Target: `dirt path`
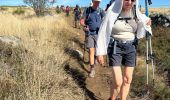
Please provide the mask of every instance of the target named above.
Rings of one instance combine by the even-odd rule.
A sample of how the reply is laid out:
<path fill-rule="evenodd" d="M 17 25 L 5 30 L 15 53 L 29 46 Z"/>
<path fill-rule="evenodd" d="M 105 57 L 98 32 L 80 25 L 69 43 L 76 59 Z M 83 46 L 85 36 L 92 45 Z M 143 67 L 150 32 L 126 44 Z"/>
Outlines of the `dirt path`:
<path fill-rule="evenodd" d="M 79 85 L 79 86 L 85 90 L 86 100 L 107 100 L 109 98 L 110 88 L 109 89 L 110 85 L 111 72 L 108 67 L 109 66 L 106 66 L 96 65 L 95 72 L 96 70 L 96 74 L 94 78 L 89 78 L 88 75 L 89 66 L 88 61 L 89 61 L 88 57 L 88 53 L 86 50 L 85 55 L 85 63 L 82 61 L 84 60 L 78 57 L 74 57 L 74 59 L 70 60 L 69 63 L 69 68 L 68 66 L 67 70 L 71 71 L 71 74 L 76 81 Z M 74 43 L 73 51 L 74 50 L 78 50 L 82 52 L 83 54 L 84 48 L 84 33 L 82 29 L 74 28 L 73 21 L 69 16 L 68 18 L 66 18 L 67 21 L 70 25 L 70 29 L 75 31 L 76 36 L 72 39 Z"/>

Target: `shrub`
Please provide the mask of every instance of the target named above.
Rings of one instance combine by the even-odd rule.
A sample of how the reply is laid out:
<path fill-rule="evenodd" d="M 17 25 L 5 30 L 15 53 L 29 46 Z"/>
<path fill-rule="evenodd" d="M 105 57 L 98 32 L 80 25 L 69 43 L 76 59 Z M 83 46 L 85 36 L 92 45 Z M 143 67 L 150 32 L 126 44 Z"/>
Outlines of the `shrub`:
<path fill-rule="evenodd" d="M 14 13 L 12 14 L 16 14 L 20 15 L 25 13 L 25 10 L 21 9 L 23 8 L 18 8 L 12 12 Z"/>
<path fill-rule="evenodd" d="M 7 11 L 9 9 L 5 7 L 0 7 L 0 10 L 3 11 Z"/>

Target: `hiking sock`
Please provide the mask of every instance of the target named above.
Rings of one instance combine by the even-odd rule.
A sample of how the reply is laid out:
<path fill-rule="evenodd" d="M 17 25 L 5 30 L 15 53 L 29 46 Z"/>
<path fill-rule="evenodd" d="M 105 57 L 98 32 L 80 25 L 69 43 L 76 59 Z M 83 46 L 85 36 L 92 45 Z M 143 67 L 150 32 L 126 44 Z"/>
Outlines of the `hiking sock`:
<path fill-rule="evenodd" d="M 90 65 L 91 69 L 94 69 L 95 65 L 94 67 L 94 63 L 93 65 Z"/>

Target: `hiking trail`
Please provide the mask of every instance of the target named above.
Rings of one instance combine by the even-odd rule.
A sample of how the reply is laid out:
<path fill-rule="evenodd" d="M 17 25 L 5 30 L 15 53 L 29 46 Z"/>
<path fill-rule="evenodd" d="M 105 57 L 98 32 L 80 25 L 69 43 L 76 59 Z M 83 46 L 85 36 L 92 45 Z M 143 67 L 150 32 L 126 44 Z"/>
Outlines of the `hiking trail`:
<path fill-rule="evenodd" d="M 88 51 L 86 48 L 85 55 L 85 62 L 83 62 L 83 59 L 79 57 L 72 54 L 71 55 L 73 59 L 70 59 L 67 66 L 65 68 L 66 71 L 72 76 L 75 81 L 79 86 L 79 87 L 83 89 L 85 93 L 85 96 L 86 100 L 108 100 L 108 99 L 110 96 L 110 84 L 112 76 L 111 73 L 111 69 L 106 63 L 108 62 L 105 58 L 105 64 L 106 65 L 102 66 L 98 64 L 95 67 L 95 76 L 94 78 L 90 78 L 88 75 L 88 72 L 90 68 L 89 64 Z M 68 17 L 65 18 L 70 26 L 70 30 L 74 30 L 74 35 L 76 36 L 71 39 L 73 43 L 72 51 L 77 51 L 77 50 L 82 52 L 83 54 L 84 50 L 84 41 L 85 37 L 84 32 L 83 30 L 79 28 L 75 28 L 74 26 L 74 22 L 72 16 Z M 135 99 L 130 98 L 130 95 L 127 100 L 139 100 L 139 98 L 135 97 Z M 137 62 L 139 61 L 143 61 L 144 60 L 139 57 L 137 58 L 139 58 Z M 144 100 L 146 99 L 141 99 Z"/>

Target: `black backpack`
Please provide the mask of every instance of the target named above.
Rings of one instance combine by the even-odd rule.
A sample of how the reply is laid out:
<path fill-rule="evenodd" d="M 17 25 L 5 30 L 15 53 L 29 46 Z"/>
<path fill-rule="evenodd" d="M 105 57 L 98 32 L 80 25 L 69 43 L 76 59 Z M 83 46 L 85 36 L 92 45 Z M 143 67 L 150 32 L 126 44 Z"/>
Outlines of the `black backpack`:
<path fill-rule="evenodd" d="M 75 8 L 74 12 L 75 14 L 75 16 L 80 16 L 81 12 L 81 9 L 79 8 Z"/>
<path fill-rule="evenodd" d="M 88 20 L 90 16 L 91 10 L 92 12 L 92 7 L 88 7 L 86 10 L 86 15 L 87 13 L 86 18 L 86 20 Z M 99 13 L 101 18 L 101 20 L 104 16 L 102 14 L 102 10 L 103 9 L 99 8 L 97 9 L 97 13 Z"/>

